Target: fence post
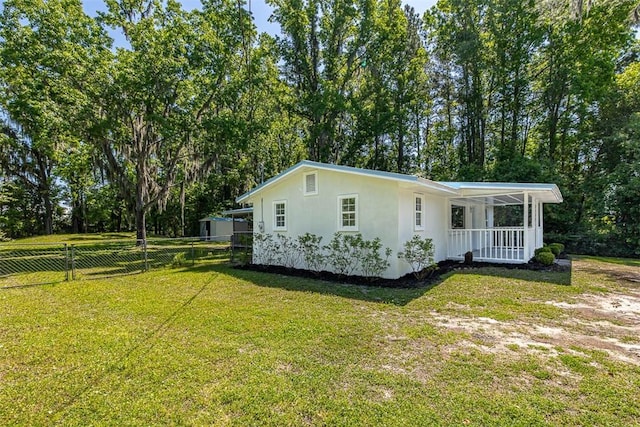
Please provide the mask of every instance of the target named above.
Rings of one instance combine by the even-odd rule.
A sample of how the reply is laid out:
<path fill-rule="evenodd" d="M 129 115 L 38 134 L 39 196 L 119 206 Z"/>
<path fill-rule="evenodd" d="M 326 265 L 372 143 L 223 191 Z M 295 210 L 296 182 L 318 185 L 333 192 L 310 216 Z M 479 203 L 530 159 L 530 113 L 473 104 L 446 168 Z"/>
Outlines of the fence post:
<path fill-rule="evenodd" d="M 64 247 L 65 259 L 65 281 L 69 281 L 69 260 L 68 245 L 67 243 L 63 243 Z"/>
<path fill-rule="evenodd" d="M 194 243 L 195 242 L 191 241 L 191 252 L 192 262 L 192 266 L 195 265 L 195 258 Z"/>
<path fill-rule="evenodd" d="M 72 280 L 75 280 L 76 278 L 75 263 L 75 245 L 71 245 L 71 264 L 72 276 Z"/>
<path fill-rule="evenodd" d="M 144 265 L 144 271 L 148 271 L 149 270 L 148 263 L 147 244 L 147 240 L 145 238 L 143 241 Z"/>

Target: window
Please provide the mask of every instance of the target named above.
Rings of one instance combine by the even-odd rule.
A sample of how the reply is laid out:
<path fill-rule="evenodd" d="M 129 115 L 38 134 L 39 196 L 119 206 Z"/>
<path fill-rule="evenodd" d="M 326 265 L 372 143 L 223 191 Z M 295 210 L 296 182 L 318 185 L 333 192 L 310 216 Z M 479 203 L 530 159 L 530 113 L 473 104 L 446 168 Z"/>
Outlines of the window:
<path fill-rule="evenodd" d="M 452 205 L 451 208 L 451 229 L 458 229 L 465 228 L 465 207 Z"/>
<path fill-rule="evenodd" d="M 304 183 L 303 181 L 304 189 L 304 196 L 311 195 L 318 195 L 317 176 L 317 172 L 312 172 L 304 174 Z"/>
<path fill-rule="evenodd" d="M 276 201 L 273 203 L 274 209 L 274 214 L 273 229 L 277 231 L 286 231 L 286 201 Z"/>
<path fill-rule="evenodd" d="M 339 220 L 338 229 L 341 231 L 358 231 L 358 195 L 347 195 L 338 197 L 338 222 Z"/>
<path fill-rule="evenodd" d="M 424 230 L 424 196 L 420 194 L 414 194 L 414 226 L 415 230 Z"/>

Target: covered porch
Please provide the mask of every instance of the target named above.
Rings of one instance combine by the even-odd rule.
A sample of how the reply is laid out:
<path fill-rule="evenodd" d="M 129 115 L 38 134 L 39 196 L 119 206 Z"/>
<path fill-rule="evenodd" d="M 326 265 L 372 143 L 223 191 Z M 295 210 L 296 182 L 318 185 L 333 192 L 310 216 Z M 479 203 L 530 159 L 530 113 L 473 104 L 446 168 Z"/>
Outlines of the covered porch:
<path fill-rule="evenodd" d="M 465 183 L 446 183 L 456 187 L 461 195 L 449 198 L 449 227 L 447 231 L 447 259 L 463 260 L 466 252 L 472 252 L 474 261 L 514 263 L 526 263 L 531 259 L 536 248 L 543 246 L 544 214 L 544 203 L 561 203 L 562 197 L 556 185 L 552 184 Z"/>

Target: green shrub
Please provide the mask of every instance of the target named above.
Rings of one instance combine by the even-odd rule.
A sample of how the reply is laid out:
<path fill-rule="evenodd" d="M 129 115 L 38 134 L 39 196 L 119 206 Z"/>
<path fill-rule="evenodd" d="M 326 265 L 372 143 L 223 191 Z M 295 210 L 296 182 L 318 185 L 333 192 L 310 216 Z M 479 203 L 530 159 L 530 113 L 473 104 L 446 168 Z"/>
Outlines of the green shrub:
<path fill-rule="evenodd" d="M 549 252 L 541 252 L 535 255 L 535 260 L 540 263 L 544 265 L 551 265 L 554 263 L 555 257 L 553 253 Z"/>
<path fill-rule="evenodd" d="M 412 239 L 404 243 L 404 250 L 398 253 L 398 258 L 403 259 L 411 265 L 414 275 L 418 280 L 422 280 L 435 270 L 437 266 L 434 262 L 434 248 L 432 239 L 428 238 L 421 239 L 419 235 L 414 235 Z"/>
<path fill-rule="evenodd" d="M 536 256 L 541 253 L 552 253 L 552 251 L 550 247 L 549 246 L 545 246 L 540 248 L 535 249 L 535 254 Z"/>
<path fill-rule="evenodd" d="M 377 238 L 371 240 L 365 240 L 360 233 L 352 234 L 335 233 L 328 245 L 322 248 L 326 253 L 326 264 L 331 267 L 335 273 L 343 275 L 353 275 L 358 269 L 363 276 L 371 278 L 380 276 L 390 265 L 388 259 L 392 253 L 391 249 L 382 247 L 381 239 Z M 384 258 L 379 251 L 383 250 Z"/>
<path fill-rule="evenodd" d="M 358 266 L 357 261 L 357 254 L 362 241 L 362 237 L 360 233 L 354 235 L 339 233 L 336 232 L 328 245 L 323 246 L 323 250 L 327 253 L 326 257 L 327 264 L 332 268 L 335 273 L 343 275 L 352 275 Z"/>
<path fill-rule="evenodd" d="M 380 277 L 390 265 L 389 258 L 393 251 L 389 248 L 384 248 L 384 259 L 380 252 L 383 248 L 380 238 L 377 237 L 372 240 L 363 240 L 359 253 L 360 257 L 360 269 L 363 276 L 370 278 Z"/>
<path fill-rule="evenodd" d="M 299 245 L 297 240 L 283 234 L 275 234 L 278 240 L 277 244 L 280 256 L 279 263 L 281 265 L 288 268 L 295 268 L 297 265 L 301 254 Z"/>
<path fill-rule="evenodd" d="M 181 267 L 187 264 L 187 257 L 185 253 L 184 252 L 180 252 L 175 255 L 170 265 L 172 268 L 176 268 Z"/>
<path fill-rule="evenodd" d="M 322 236 L 318 236 L 310 233 L 305 233 L 304 235 L 298 236 L 298 245 L 308 270 L 318 273 L 324 268 L 326 261 L 326 257 L 323 255 L 321 246 Z"/>
<path fill-rule="evenodd" d="M 558 255 L 564 251 L 564 245 L 560 243 L 552 243 L 548 245 L 548 246 L 553 254 L 557 257 Z"/>
<path fill-rule="evenodd" d="M 279 265 L 281 258 L 280 247 L 271 234 L 256 233 L 253 238 L 253 264 L 272 265 Z"/>

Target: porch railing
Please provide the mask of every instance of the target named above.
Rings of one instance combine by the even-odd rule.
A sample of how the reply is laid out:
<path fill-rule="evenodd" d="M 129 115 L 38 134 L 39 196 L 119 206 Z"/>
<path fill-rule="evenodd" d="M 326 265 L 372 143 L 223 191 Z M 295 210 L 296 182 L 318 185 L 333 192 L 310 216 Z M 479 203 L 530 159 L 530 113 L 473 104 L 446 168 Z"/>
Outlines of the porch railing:
<path fill-rule="evenodd" d="M 448 232 L 448 258 L 453 259 L 464 259 L 465 252 L 472 251 L 474 260 L 496 262 L 527 262 L 524 258 L 524 227 L 501 227 L 499 228 L 477 229 L 450 229 Z"/>

